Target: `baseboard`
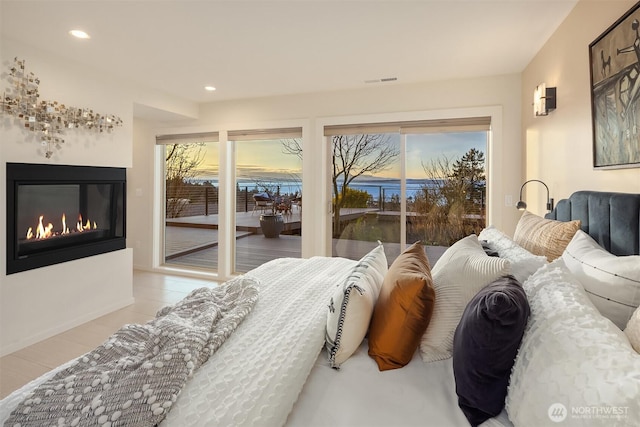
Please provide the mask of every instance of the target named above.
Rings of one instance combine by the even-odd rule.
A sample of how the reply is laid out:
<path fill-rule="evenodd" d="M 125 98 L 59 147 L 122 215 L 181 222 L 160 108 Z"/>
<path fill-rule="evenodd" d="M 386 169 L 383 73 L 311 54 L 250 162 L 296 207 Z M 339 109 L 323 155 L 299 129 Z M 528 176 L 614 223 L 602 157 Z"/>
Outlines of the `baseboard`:
<path fill-rule="evenodd" d="M 0 357 L 2 357 L 59 334 L 67 331 L 83 324 L 130 305 L 134 303 L 134 298 L 131 297 L 82 316 L 65 323 L 40 331 L 33 335 L 7 345 L 0 350 Z"/>

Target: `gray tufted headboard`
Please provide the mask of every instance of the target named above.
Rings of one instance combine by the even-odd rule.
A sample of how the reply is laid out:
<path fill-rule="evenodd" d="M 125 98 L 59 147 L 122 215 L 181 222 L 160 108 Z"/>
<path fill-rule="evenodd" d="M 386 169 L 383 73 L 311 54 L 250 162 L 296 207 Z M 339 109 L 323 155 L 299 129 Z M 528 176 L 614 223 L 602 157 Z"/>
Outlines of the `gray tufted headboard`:
<path fill-rule="evenodd" d="M 579 191 L 574 193 L 567 199 L 560 200 L 554 210 L 545 215 L 546 218 L 564 221 L 579 219 L 582 223 L 581 228 L 607 250 L 616 255 L 640 255 L 640 194 L 606 192 L 588 191 Z"/>

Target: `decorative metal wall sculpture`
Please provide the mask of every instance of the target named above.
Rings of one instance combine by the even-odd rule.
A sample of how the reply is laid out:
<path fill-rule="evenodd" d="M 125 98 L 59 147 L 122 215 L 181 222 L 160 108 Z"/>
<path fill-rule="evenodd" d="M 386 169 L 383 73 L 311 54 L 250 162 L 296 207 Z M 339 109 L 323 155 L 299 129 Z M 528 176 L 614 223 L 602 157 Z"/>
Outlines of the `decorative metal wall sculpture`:
<path fill-rule="evenodd" d="M 39 101 L 39 88 L 40 80 L 33 73 L 25 71 L 25 61 L 15 57 L 13 65 L 9 67 L 9 72 L 6 76 L 10 84 L 8 91 L 4 93 L 0 104 L 2 112 L 13 116 L 23 124 L 25 129 L 37 133 L 45 150 L 45 157 L 50 158 L 53 153 L 53 148 L 60 149 L 64 141 L 63 136 L 66 129 L 82 128 L 98 132 L 110 132 L 117 126 L 122 126 L 122 121 L 119 116 L 101 114 L 89 109 L 66 106 L 56 101 Z"/>

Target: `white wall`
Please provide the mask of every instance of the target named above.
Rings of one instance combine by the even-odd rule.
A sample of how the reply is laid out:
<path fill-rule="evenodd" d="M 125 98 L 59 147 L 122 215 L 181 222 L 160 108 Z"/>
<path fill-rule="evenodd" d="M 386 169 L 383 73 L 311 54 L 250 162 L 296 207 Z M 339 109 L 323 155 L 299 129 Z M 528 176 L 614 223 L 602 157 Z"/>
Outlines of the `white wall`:
<path fill-rule="evenodd" d="M 149 269 L 153 263 L 153 234 L 154 178 L 153 161 L 155 140 L 154 127 L 153 123 L 143 119 L 135 118 L 134 123 L 134 129 L 133 160 L 134 168 L 127 171 L 129 192 L 128 197 L 128 205 L 129 213 L 127 227 L 128 245 L 134 248 L 133 264 L 136 269 Z"/>
<path fill-rule="evenodd" d="M 325 157 L 322 144 L 321 125 L 342 120 L 363 120 L 390 117 L 395 118 L 438 117 L 448 112 L 499 111 L 500 119 L 493 124 L 502 136 L 493 155 L 497 162 L 491 166 L 496 177 L 490 184 L 494 190 L 494 196 L 489 200 L 492 223 L 509 232 L 513 231 L 520 215 L 513 206 L 504 206 L 505 194 L 516 200 L 522 174 L 520 106 L 521 81 L 519 75 L 497 76 L 406 85 L 394 84 L 358 90 L 316 93 L 212 103 L 201 106 L 200 119 L 181 128 L 175 123 L 153 123 L 136 120 L 134 136 L 135 152 L 131 179 L 139 183 L 142 197 L 130 201 L 133 209 L 143 217 L 153 218 L 153 209 L 147 197 L 153 190 L 148 174 L 153 170 L 154 134 L 167 132 L 214 131 L 281 126 L 285 123 L 303 125 L 305 133 L 305 160 L 303 166 L 303 192 L 305 199 L 305 222 L 303 230 L 303 256 L 326 255 L 315 242 L 325 237 L 317 235 L 325 218 L 321 195 L 317 189 L 323 185 L 317 181 L 327 172 L 320 170 L 320 159 Z M 134 253 L 134 265 L 140 268 L 153 268 L 153 234 L 151 228 L 141 228 L 131 232 L 130 238 L 141 242 L 141 248 Z"/>
<path fill-rule="evenodd" d="M 132 165 L 133 102 L 128 94 L 109 78 L 99 73 L 48 55 L 36 49 L 3 38 L 1 46 L 3 75 L 16 56 L 26 61 L 26 68 L 40 78 L 40 100 L 56 100 L 67 105 L 90 108 L 95 111 L 118 115 L 123 119 L 124 125 L 108 135 L 77 129 L 67 130 L 62 150 L 56 151 L 52 159 L 46 159 L 37 137 L 26 129 L 11 116 L 0 115 L 0 174 L 2 181 L 0 188 L 0 329 L 0 355 L 4 355 L 132 303 L 132 249 L 127 249 L 10 275 L 5 275 L 6 267 L 5 251 L 6 245 L 6 162 L 40 163 L 128 167 Z M 9 84 L 4 78 L 0 86 L 4 90 Z"/>
<path fill-rule="evenodd" d="M 540 179 L 547 183 L 555 200 L 568 197 L 572 192 L 579 190 L 595 190 L 640 193 L 640 168 L 611 170 L 593 169 L 592 157 L 591 102 L 590 96 L 589 44 L 593 41 L 635 4 L 635 0 L 617 1 L 593 1 L 581 0 L 523 72 L 522 81 L 522 122 L 526 156 L 523 160 L 524 174 L 523 179 Z M 557 87 L 557 109 L 545 117 L 533 118 L 532 105 L 534 87 L 544 81 L 548 87 Z"/>
<path fill-rule="evenodd" d="M 56 151 L 51 159 L 46 159 L 38 139 L 11 116 L 0 114 L 0 253 L 0 355 L 4 355 L 132 303 L 133 246 L 143 247 L 147 242 L 129 238 L 130 229 L 150 224 L 150 217 L 144 209 L 140 214 L 136 210 L 137 204 L 147 206 L 152 193 L 146 188 L 152 185 L 152 177 L 144 161 L 138 162 L 137 173 L 132 173 L 133 160 L 145 155 L 138 144 L 134 153 L 134 109 L 137 116 L 156 115 L 161 110 L 166 117 L 192 119 L 199 113 L 195 103 L 116 79 L 97 70 L 88 68 L 73 61 L 53 56 L 31 46 L 3 37 L 0 44 L 1 74 L 4 74 L 16 56 L 26 61 L 26 68 L 40 78 L 40 100 L 55 100 L 65 104 L 120 116 L 125 123 L 111 133 L 99 134 L 84 130 L 73 129 L 66 132 L 62 149 Z M 42 163 L 126 167 L 128 180 L 127 249 L 6 276 L 5 250 L 6 246 L 6 162 Z M 9 82 L 5 78 L 0 83 L 0 89 L 7 89 Z M 133 197 L 137 203 L 131 203 Z"/>

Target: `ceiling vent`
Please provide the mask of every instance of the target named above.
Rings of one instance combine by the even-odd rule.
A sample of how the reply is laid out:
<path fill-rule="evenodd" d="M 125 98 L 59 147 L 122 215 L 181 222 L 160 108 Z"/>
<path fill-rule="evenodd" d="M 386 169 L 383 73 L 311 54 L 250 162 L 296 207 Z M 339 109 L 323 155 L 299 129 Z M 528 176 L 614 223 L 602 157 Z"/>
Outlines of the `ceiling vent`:
<path fill-rule="evenodd" d="M 379 83 L 396 81 L 399 79 L 396 77 L 386 77 L 388 78 L 373 79 L 369 80 L 365 80 L 364 83 L 368 84 L 375 83 Z"/>

